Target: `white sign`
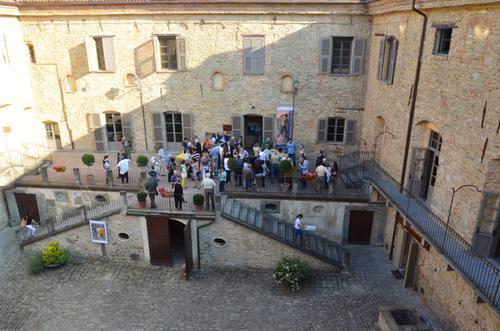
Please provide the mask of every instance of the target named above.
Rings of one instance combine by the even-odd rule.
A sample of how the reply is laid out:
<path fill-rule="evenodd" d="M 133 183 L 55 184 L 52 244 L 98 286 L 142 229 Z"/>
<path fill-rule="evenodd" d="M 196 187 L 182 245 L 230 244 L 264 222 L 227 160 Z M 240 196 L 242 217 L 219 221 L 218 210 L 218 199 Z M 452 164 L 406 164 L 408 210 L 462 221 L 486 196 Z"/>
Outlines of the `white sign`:
<path fill-rule="evenodd" d="M 108 243 L 108 239 L 107 226 L 106 222 L 102 221 L 90 220 L 89 222 L 91 235 L 91 239 L 93 243 L 97 243 L 106 244 Z"/>

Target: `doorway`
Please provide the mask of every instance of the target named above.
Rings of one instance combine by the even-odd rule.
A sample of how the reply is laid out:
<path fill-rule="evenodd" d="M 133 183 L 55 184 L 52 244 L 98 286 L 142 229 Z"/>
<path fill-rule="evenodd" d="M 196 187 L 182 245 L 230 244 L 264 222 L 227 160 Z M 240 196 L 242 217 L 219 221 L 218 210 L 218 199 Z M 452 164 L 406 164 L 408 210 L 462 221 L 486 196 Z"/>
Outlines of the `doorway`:
<path fill-rule="evenodd" d="M 150 258 L 150 262 L 152 265 L 165 266 L 181 266 L 185 263 L 184 246 L 184 229 L 185 225 L 183 223 L 163 217 L 146 217 Z"/>
<path fill-rule="evenodd" d="M 262 142 L 263 121 L 263 117 L 259 115 L 244 115 L 244 145 L 245 149 L 249 149 L 251 150 L 254 145 L 258 143 Z"/>
<path fill-rule="evenodd" d="M 60 133 L 58 123 L 52 122 L 45 122 L 45 128 L 47 143 L 48 146 L 50 151 L 62 150 L 62 146 Z"/>
<path fill-rule="evenodd" d="M 120 151 L 121 147 L 121 142 L 123 135 L 122 122 L 120 113 L 116 112 L 115 112 L 105 114 L 106 126 L 107 150 L 110 151 Z"/>
<path fill-rule="evenodd" d="M 373 219 L 373 211 L 350 211 L 349 221 L 348 244 L 356 244 L 369 245 L 370 243 L 371 234 Z"/>
<path fill-rule="evenodd" d="M 185 262 L 185 254 L 184 249 L 185 251 L 184 231 L 185 225 L 179 221 L 169 220 L 170 236 L 170 244 L 172 255 L 172 266 L 182 266 Z"/>
<path fill-rule="evenodd" d="M 183 132 L 182 115 L 179 113 L 169 112 L 165 112 L 164 114 L 166 141 L 166 151 L 179 151 L 182 145 L 183 139 Z M 191 137 L 186 137 L 189 139 Z"/>
<path fill-rule="evenodd" d="M 27 214 L 31 214 L 37 223 L 41 223 L 37 202 L 36 195 L 34 194 L 15 193 L 15 197 L 16 203 L 19 213 L 20 218 Z"/>

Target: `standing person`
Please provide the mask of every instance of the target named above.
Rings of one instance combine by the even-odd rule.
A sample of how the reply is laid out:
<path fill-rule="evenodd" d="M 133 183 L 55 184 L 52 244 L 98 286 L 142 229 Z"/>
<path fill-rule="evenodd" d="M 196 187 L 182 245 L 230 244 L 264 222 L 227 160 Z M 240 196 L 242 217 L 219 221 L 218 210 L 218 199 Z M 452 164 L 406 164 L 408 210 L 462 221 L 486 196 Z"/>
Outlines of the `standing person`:
<path fill-rule="evenodd" d="M 300 244 L 302 247 L 303 243 L 303 234 L 302 230 L 303 226 L 302 221 L 303 216 L 302 214 L 298 214 L 295 220 L 294 225 L 294 240 L 296 240 L 298 236 L 299 238 L 300 236 Z"/>
<path fill-rule="evenodd" d="M 242 173 L 243 179 L 244 189 L 247 190 L 251 189 L 253 177 L 252 165 L 248 159 L 244 162 L 243 167 Z"/>
<path fill-rule="evenodd" d="M 126 153 L 126 157 L 128 160 L 131 156 L 131 141 L 129 141 L 125 135 L 123 135 L 121 141 L 122 150 L 125 155 Z"/>
<path fill-rule="evenodd" d="M 227 182 L 230 182 L 231 180 L 231 170 L 229 167 L 229 159 L 232 158 L 232 155 L 228 153 L 227 153 L 224 158 L 224 167 L 223 169 L 226 173 Z"/>
<path fill-rule="evenodd" d="M 316 159 L 315 167 L 319 166 L 323 161 L 324 157 L 325 158 L 323 150 L 320 150 L 318 157 Z"/>
<path fill-rule="evenodd" d="M 103 159 L 103 167 L 106 172 L 106 184 L 109 184 L 109 180 L 111 177 L 112 171 L 111 166 L 111 162 L 109 159 L 109 155 L 105 155 Z"/>
<path fill-rule="evenodd" d="M 227 177 L 227 173 L 225 170 L 221 172 L 219 180 L 219 191 L 220 193 L 224 193 L 225 191 L 225 185 Z"/>
<path fill-rule="evenodd" d="M 145 186 L 146 190 L 147 190 L 150 201 L 150 208 L 152 209 L 156 209 L 157 207 L 155 201 L 156 195 L 158 194 L 157 190 L 158 186 L 158 182 L 156 177 L 156 173 L 154 171 L 150 171 L 148 174 L 148 179 Z"/>
<path fill-rule="evenodd" d="M 336 161 L 334 160 L 333 160 L 331 168 L 331 177 L 332 187 L 335 187 L 337 179 L 338 173 L 338 165 Z"/>
<path fill-rule="evenodd" d="M 316 167 L 315 171 L 317 176 L 316 181 L 316 187 L 315 189 L 318 194 L 321 190 L 321 187 L 324 185 L 326 178 L 327 173 L 326 175 L 327 170 L 323 163 Z"/>
<path fill-rule="evenodd" d="M 158 152 L 159 164 L 159 168 L 158 175 L 163 176 L 165 175 L 165 170 L 167 165 L 167 161 L 164 148 L 160 145 L 158 145 Z"/>
<path fill-rule="evenodd" d="M 180 179 L 176 179 L 173 183 L 172 185 L 174 197 L 174 202 L 176 210 L 182 210 L 182 204 L 184 199 L 183 196 L 183 189 L 182 185 L 179 180 Z"/>
<path fill-rule="evenodd" d="M 117 166 L 117 167 L 119 170 L 119 177 L 121 180 L 121 181 L 123 185 L 126 181 L 127 185 L 129 182 L 129 178 L 128 174 L 129 168 L 129 164 L 130 160 L 127 158 L 126 154 L 122 154 L 120 157 L 120 161 Z"/>
<path fill-rule="evenodd" d="M 214 192 L 216 184 L 214 180 L 210 178 L 210 174 L 206 174 L 206 175 L 202 182 L 201 186 L 204 190 L 204 192 L 206 203 L 206 210 L 210 210 L 210 203 L 212 207 L 212 210 L 215 210 L 215 196 Z"/>
<path fill-rule="evenodd" d="M 289 137 L 287 144 L 287 149 L 288 157 L 292 159 L 293 164 L 295 164 L 295 160 L 296 146 L 292 139 L 292 137 Z"/>
<path fill-rule="evenodd" d="M 183 188 L 186 188 L 187 183 L 187 179 L 188 175 L 187 167 L 184 160 L 182 160 L 181 163 L 180 169 L 182 184 Z"/>
<path fill-rule="evenodd" d="M 305 177 L 309 171 L 309 162 L 305 156 L 303 154 L 300 158 L 300 170 L 301 178 L 303 189 L 306 189 L 307 185 L 307 182 Z"/>
<path fill-rule="evenodd" d="M 32 214 L 28 214 L 27 217 L 26 227 L 28 230 L 30 237 L 34 237 L 36 232 L 36 228 L 34 226 L 35 224 L 39 225 L 34 219 Z"/>
<path fill-rule="evenodd" d="M 152 157 L 151 158 L 151 170 L 155 171 L 158 175 L 159 173 L 160 163 L 160 159 L 157 153 L 154 153 Z"/>
<path fill-rule="evenodd" d="M 279 167 L 281 160 L 281 155 L 279 154 L 278 153 L 276 149 L 272 149 L 274 150 L 271 150 L 270 162 L 271 164 L 271 183 L 275 183 L 273 182 L 280 176 L 279 171 Z"/>

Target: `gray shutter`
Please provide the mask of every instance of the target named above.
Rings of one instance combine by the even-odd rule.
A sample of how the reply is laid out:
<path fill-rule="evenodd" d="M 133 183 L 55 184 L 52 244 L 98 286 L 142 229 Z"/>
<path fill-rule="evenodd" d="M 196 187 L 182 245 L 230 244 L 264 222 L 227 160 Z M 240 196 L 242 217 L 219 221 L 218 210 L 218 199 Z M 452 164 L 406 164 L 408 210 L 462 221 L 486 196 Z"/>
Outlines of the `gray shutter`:
<path fill-rule="evenodd" d="M 264 140 L 268 138 L 271 139 L 272 142 L 274 138 L 274 129 L 275 117 L 273 116 L 269 116 L 271 117 L 264 117 L 263 120 L 263 138 Z"/>
<path fill-rule="evenodd" d="M 153 137 L 154 145 L 161 146 L 163 147 L 165 144 L 164 145 L 165 138 L 164 140 L 163 120 L 163 113 L 153 113 L 152 115 L 153 129 Z"/>
<path fill-rule="evenodd" d="M 120 114 L 122 125 L 122 132 L 125 137 L 130 141 L 133 142 L 134 138 L 133 137 L 130 119 L 130 114 L 128 113 L 122 113 Z M 134 144 L 131 145 L 134 146 Z"/>
<path fill-rule="evenodd" d="M 264 38 L 262 37 L 258 37 L 256 38 L 252 38 L 252 50 L 253 66 L 252 73 L 258 75 L 264 74 L 264 66 L 265 62 L 264 55 L 265 55 Z"/>
<path fill-rule="evenodd" d="M 388 78 L 387 83 L 392 84 L 394 79 L 394 75 L 396 62 L 397 54 L 398 43 L 397 39 L 393 38 L 392 41 L 392 45 L 390 57 L 388 72 Z"/>
<path fill-rule="evenodd" d="M 332 48 L 333 41 L 331 37 L 327 37 L 329 38 L 321 38 L 320 41 L 320 57 L 319 72 L 322 74 L 327 74 L 331 73 Z"/>
<path fill-rule="evenodd" d="M 161 65 L 161 62 L 160 45 L 159 41 L 158 36 L 154 36 L 153 38 L 154 56 L 155 66 L 157 71 L 159 71 L 163 69 Z"/>
<path fill-rule="evenodd" d="M 102 37 L 103 48 L 105 65 L 106 71 L 115 71 L 116 69 L 114 55 L 113 38 L 111 37 Z"/>
<path fill-rule="evenodd" d="M 438 48 L 440 41 L 440 30 L 438 29 L 436 29 L 435 34 L 434 44 L 433 47 L 432 54 L 436 55 L 438 50 Z"/>
<path fill-rule="evenodd" d="M 185 71 L 186 69 L 186 41 L 185 37 L 176 37 L 176 45 L 177 65 L 177 70 L 180 71 Z"/>
<path fill-rule="evenodd" d="M 243 136 L 243 117 L 241 116 L 233 116 L 232 119 L 232 135 L 237 138 L 241 136 Z"/>
<path fill-rule="evenodd" d="M 350 74 L 353 75 L 363 75 L 364 59 L 366 40 L 364 39 L 358 38 L 354 38 L 352 51 L 351 62 Z"/>
<path fill-rule="evenodd" d="M 243 70 L 244 74 L 251 74 L 252 72 L 252 38 L 246 37 L 247 38 L 243 38 Z"/>
<path fill-rule="evenodd" d="M 85 37 L 85 43 L 87 60 L 88 70 L 89 72 L 93 72 L 98 71 L 97 53 L 95 40 L 91 37 L 87 37 L 86 39 Z"/>
<path fill-rule="evenodd" d="M 326 142 L 327 136 L 327 119 L 319 119 L 318 122 L 317 141 L 320 142 Z"/>
<path fill-rule="evenodd" d="M 96 151 L 98 152 L 105 151 L 105 145 L 104 130 L 102 126 L 101 125 L 100 118 L 100 114 L 92 114 L 92 123 L 94 134 L 94 138 L 96 146 Z"/>
<path fill-rule="evenodd" d="M 134 49 L 134 59 L 137 78 L 138 77 L 142 79 L 150 75 L 156 71 L 155 49 L 153 39 L 151 39 Z"/>
<path fill-rule="evenodd" d="M 192 115 L 191 113 L 185 113 L 187 114 L 182 114 L 182 122 L 183 134 L 183 138 L 188 138 L 186 139 L 191 140 L 193 136 L 193 132 Z"/>
<path fill-rule="evenodd" d="M 356 137 L 357 125 L 357 121 L 355 120 L 347 120 L 347 124 L 346 135 L 345 144 L 347 144 L 351 145 L 356 143 Z"/>
<path fill-rule="evenodd" d="M 382 80 L 382 75 L 384 58 L 385 46 L 386 41 L 386 37 L 385 37 L 380 40 L 378 64 L 377 71 L 377 78 L 378 80 Z"/>

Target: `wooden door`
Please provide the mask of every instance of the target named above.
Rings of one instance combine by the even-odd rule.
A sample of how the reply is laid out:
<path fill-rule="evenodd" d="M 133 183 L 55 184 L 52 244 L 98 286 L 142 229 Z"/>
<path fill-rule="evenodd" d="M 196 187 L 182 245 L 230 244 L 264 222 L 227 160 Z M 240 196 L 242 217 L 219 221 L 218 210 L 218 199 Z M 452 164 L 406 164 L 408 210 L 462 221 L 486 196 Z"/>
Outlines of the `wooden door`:
<path fill-rule="evenodd" d="M 31 194 L 15 193 L 15 198 L 19 213 L 20 218 L 27 214 L 32 214 L 33 218 L 36 222 L 40 223 L 41 222 L 35 194 Z"/>
<path fill-rule="evenodd" d="M 373 211 L 350 211 L 349 225 L 348 242 L 350 244 L 370 244 L 371 231 L 372 227 L 373 215 Z"/>
<path fill-rule="evenodd" d="M 150 257 L 150 263 L 153 265 L 172 265 L 172 256 L 170 246 L 170 240 L 169 221 L 166 219 L 155 217 L 146 217 L 147 224 L 147 228 Z"/>

